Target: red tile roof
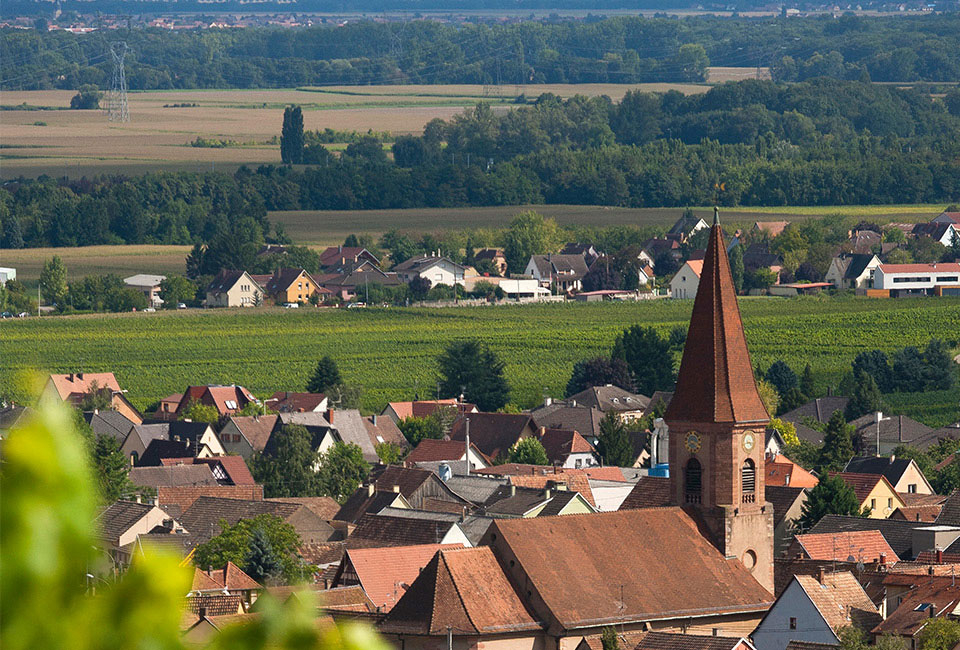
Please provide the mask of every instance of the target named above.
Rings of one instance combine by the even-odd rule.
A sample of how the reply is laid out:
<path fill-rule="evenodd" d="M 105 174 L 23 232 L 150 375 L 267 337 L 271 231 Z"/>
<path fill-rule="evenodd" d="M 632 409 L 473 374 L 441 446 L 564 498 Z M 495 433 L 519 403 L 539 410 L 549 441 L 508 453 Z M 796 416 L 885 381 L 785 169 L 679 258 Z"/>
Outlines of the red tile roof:
<path fill-rule="evenodd" d="M 546 429 L 541 431 L 539 438 L 546 452 L 548 458 L 552 464 L 563 464 L 569 455 L 575 453 L 596 453 L 594 447 L 576 431 L 560 429 Z"/>
<path fill-rule="evenodd" d="M 193 464 L 207 464 L 212 468 L 217 465 L 221 465 L 230 480 L 234 485 L 241 486 L 246 486 L 257 485 L 243 457 L 239 456 L 215 456 L 217 457 L 199 458 L 193 458 Z"/>
<path fill-rule="evenodd" d="M 872 634 L 891 634 L 907 637 L 914 637 L 932 620 L 931 616 L 947 615 L 960 605 L 960 584 L 951 577 L 916 576 L 916 586 L 902 596 L 902 600 L 897 608 L 881 623 L 872 630 Z"/>
<path fill-rule="evenodd" d="M 317 410 L 327 398 L 325 394 L 321 393 L 298 392 L 276 391 L 267 401 L 267 408 L 279 412 L 312 412 Z"/>
<path fill-rule="evenodd" d="M 671 500 L 670 478 L 665 477 L 643 476 L 635 485 L 624 501 L 620 505 L 619 510 L 626 510 L 670 506 Z"/>
<path fill-rule="evenodd" d="M 935 522 L 942 509 L 942 504 L 935 504 L 931 505 L 911 506 L 900 507 L 889 517 L 892 519 L 904 519 L 908 521 L 925 522 L 930 523 Z"/>
<path fill-rule="evenodd" d="M 466 403 L 458 406 L 458 399 L 453 398 L 447 399 L 404 402 L 391 402 L 387 405 L 393 409 L 399 419 L 404 419 L 410 417 L 416 417 L 421 418 L 428 417 L 434 413 L 441 406 L 449 407 L 459 406 L 458 407 L 458 414 L 476 412 L 476 406 L 472 404 Z"/>
<path fill-rule="evenodd" d="M 940 273 L 944 272 L 955 273 L 960 273 L 960 263 L 933 263 L 931 264 L 882 264 L 878 267 L 885 273 Z"/>
<path fill-rule="evenodd" d="M 322 496 L 320 497 L 281 497 L 269 498 L 265 500 L 299 504 L 305 506 L 320 518 L 326 520 L 332 520 L 342 506 L 331 497 Z"/>
<path fill-rule="evenodd" d="M 456 636 L 540 631 L 542 627 L 515 591 L 489 546 L 463 549 L 438 551 L 380 626 L 381 631 L 389 633 L 445 636 L 451 628 Z"/>
<path fill-rule="evenodd" d="M 341 572 L 341 581 L 343 572 L 352 569 L 364 591 L 376 607 L 383 612 L 388 612 L 402 596 L 424 568 L 440 549 L 461 548 L 460 544 L 426 544 L 422 545 L 348 549 L 346 553 L 346 561 Z"/>
<path fill-rule="evenodd" d="M 221 415 L 233 414 L 243 408 L 247 403 L 255 401 L 254 397 L 248 390 L 241 386 L 232 385 L 228 386 L 219 386 L 210 385 L 206 386 L 190 386 L 184 394 L 177 408 L 177 412 L 184 410 L 191 401 L 196 401 L 216 408 Z M 226 401 L 236 402 L 236 408 L 228 407 Z"/>
<path fill-rule="evenodd" d="M 766 477 L 766 486 L 782 486 L 812 488 L 818 484 L 818 478 L 785 456 L 778 454 L 771 460 L 766 461 L 765 465 Z"/>
<path fill-rule="evenodd" d="M 215 486 L 196 486 L 168 487 L 162 486 L 158 488 L 158 502 L 161 508 L 176 504 L 183 511 L 187 510 L 198 498 L 205 496 L 236 499 L 263 500 L 263 487 L 259 485 L 252 485 L 232 486 L 219 485 Z"/>
<path fill-rule="evenodd" d="M 264 588 L 233 563 L 228 561 L 224 568 L 210 571 L 196 567 L 191 591 L 221 591 L 225 589 L 232 591 L 257 590 Z"/>
<path fill-rule="evenodd" d="M 275 415 L 260 415 L 258 416 L 233 416 L 230 419 L 245 438 L 251 446 L 254 451 L 263 451 L 266 446 L 275 427 L 279 416 Z"/>
<path fill-rule="evenodd" d="M 795 539 L 810 559 L 819 560 L 846 561 L 851 555 L 856 561 L 871 562 L 878 561 L 883 553 L 887 562 L 895 561 L 899 558 L 878 529 L 857 531 L 836 533 L 817 533 L 796 535 Z"/>
<path fill-rule="evenodd" d="M 707 249 L 689 328 L 675 391 L 665 416 L 666 421 L 752 423 L 769 421 L 770 417 L 757 391 L 752 364 L 745 337 L 732 276 L 720 226 L 715 218 Z"/>
<path fill-rule="evenodd" d="M 840 476 L 854 491 L 859 502 L 863 505 L 872 491 L 876 488 L 877 484 L 882 482 L 889 488 L 890 492 L 895 493 L 893 487 L 884 476 L 875 474 L 868 474 L 849 472 L 829 472 L 829 476 Z M 895 502 L 894 505 L 897 507 L 904 504 Z"/>
<path fill-rule="evenodd" d="M 91 391 L 95 382 L 99 389 L 108 388 L 116 392 L 122 392 L 113 372 L 95 373 L 80 372 L 67 374 L 51 374 L 50 379 L 62 400 L 67 400 L 72 396 L 85 395 Z"/>
<path fill-rule="evenodd" d="M 680 508 L 652 508 L 559 517 L 496 520 L 483 538 L 502 557 L 516 558 L 516 567 L 511 569 L 514 580 L 536 594 L 531 603 L 542 603 L 545 610 L 537 612 L 562 629 L 614 624 L 618 621 L 636 621 L 667 617 L 679 618 L 707 613 L 711 615 L 767 611 L 774 598 L 736 559 L 727 559 L 702 536 L 695 521 Z M 597 540 L 605 540 L 611 546 L 597 549 Z"/>
<path fill-rule="evenodd" d="M 413 464 L 421 462 L 453 461 L 460 460 L 465 452 L 465 441 L 460 441 L 433 439 L 423 439 L 404 459 L 407 464 Z M 471 448 L 477 451 L 475 445 L 471 444 Z"/>
<path fill-rule="evenodd" d="M 542 490 L 555 483 L 565 483 L 569 492 L 578 492 L 593 508 L 597 507 L 587 476 L 583 474 L 575 474 L 569 471 L 560 474 L 509 476 L 511 484 L 520 487 L 536 488 Z"/>
<path fill-rule="evenodd" d="M 824 574 L 822 583 L 810 575 L 798 575 L 794 578 L 834 632 L 846 626 L 855 625 L 863 629 L 868 629 L 880 622 L 882 618 L 875 606 L 852 573 L 845 571 Z"/>

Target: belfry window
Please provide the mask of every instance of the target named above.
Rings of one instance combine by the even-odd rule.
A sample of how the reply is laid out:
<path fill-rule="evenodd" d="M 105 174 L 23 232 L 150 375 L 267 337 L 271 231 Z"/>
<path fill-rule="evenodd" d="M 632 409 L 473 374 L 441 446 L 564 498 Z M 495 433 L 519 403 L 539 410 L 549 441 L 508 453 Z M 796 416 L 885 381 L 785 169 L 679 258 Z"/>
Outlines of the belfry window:
<path fill-rule="evenodd" d="M 695 458 L 691 458 L 687 463 L 684 469 L 684 481 L 685 503 L 700 503 L 702 490 L 702 468 L 700 462 Z"/>
<path fill-rule="evenodd" d="M 756 483 L 756 468 L 753 459 L 746 459 L 743 464 L 741 469 L 742 489 L 742 501 L 745 503 L 752 503 L 755 501 Z"/>

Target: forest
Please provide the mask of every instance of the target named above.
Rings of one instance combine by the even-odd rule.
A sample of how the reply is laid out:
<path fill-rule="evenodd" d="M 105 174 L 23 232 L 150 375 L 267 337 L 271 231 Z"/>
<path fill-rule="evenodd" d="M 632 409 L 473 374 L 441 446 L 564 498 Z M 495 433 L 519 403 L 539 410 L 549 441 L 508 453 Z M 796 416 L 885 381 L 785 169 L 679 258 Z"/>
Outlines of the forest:
<path fill-rule="evenodd" d="M 268 210 L 359 209 L 555 203 L 677 208 L 688 205 L 836 205 L 951 202 L 960 201 L 960 89 L 938 100 L 916 90 L 826 79 L 790 84 L 754 80 L 723 84 L 702 95 L 628 93 L 619 104 L 603 98 L 541 96 L 534 104 L 495 114 L 485 103 L 448 121 L 432 120 L 421 136 L 400 136 L 392 146 L 392 160 L 376 136 L 351 142 L 339 156 L 305 137 L 290 160 L 309 164 L 242 168 L 232 176 L 216 173 L 153 173 L 135 177 L 105 176 L 88 179 L 21 179 L 0 190 L 0 247 L 67 246 L 119 243 L 187 244 L 208 241 L 221 232 L 269 231 Z"/>
<path fill-rule="evenodd" d="M 707 66 L 771 67 L 775 80 L 794 81 L 818 77 L 900 82 L 960 80 L 960 13 L 890 18 L 852 16 L 799 18 L 625 17 L 530 21 L 513 24 L 454 24 L 431 21 L 389 22 L 360 21 L 295 29 L 261 28 L 202 30 L 121 29 L 109 37 L 123 39 L 132 47 L 127 59 L 127 79 L 131 90 L 209 88 L 253 88 L 366 84 L 485 84 L 686 82 L 703 80 Z M 109 86 L 112 63 L 103 33 L 75 35 L 66 31 L 0 30 L 0 86 L 3 90 L 60 88 L 75 89 L 84 84 Z"/>

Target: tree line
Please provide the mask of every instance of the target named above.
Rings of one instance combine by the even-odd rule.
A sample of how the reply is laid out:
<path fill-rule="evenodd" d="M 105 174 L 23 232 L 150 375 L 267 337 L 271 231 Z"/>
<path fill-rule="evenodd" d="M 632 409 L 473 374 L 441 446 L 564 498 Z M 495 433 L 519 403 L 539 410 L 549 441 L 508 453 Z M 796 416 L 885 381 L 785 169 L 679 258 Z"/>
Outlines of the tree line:
<path fill-rule="evenodd" d="M 132 49 L 127 59 L 127 79 L 131 89 L 214 88 L 253 88 L 353 84 L 479 84 L 683 82 L 704 80 L 708 65 L 752 67 L 771 66 L 775 78 L 792 81 L 821 76 L 880 81 L 957 81 L 960 77 L 960 15 L 948 13 L 895 19 L 856 16 L 796 18 L 644 17 L 589 18 L 585 20 L 544 19 L 513 24 L 448 24 L 429 21 L 395 22 L 351 21 L 344 25 L 327 24 L 302 29 L 262 28 L 169 31 L 153 28 L 120 30 Z M 64 32 L 9 29 L 0 32 L 0 74 L 4 89 L 78 88 L 85 83 L 108 87 L 112 65 L 101 38 Z"/>

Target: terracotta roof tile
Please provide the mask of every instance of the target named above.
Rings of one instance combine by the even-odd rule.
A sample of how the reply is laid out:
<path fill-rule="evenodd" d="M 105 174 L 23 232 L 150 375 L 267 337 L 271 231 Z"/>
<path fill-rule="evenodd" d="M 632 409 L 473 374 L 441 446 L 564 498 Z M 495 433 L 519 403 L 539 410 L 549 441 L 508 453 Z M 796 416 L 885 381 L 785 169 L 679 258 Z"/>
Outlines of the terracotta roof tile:
<path fill-rule="evenodd" d="M 214 486 L 218 484 L 209 466 L 203 465 L 177 465 L 175 466 L 133 467 L 129 472 L 129 480 L 136 486 L 144 486 L 156 489 L 160 487 L 203 486 Z"/>
<path fill-rule="evenodd" d="M 843 561 L 853 556 L 856 561 L 873 562 L 879 560 L 881 554 L 885 554 L 886 560 L 890 562 L 897 560 L 898 556 L 878 530 L 863 530 L 859 531 L 840 533 L 810 533 L 795 536 L 795 541 L 801 545 L 808 558 L 818 560 L 832 560 Z"/>
<path fill-rule="evenodd" d="M 900 604 L 885 620 L 874 628 L 871 632 L 878 635 L 890 633 L 900 636 L 913 637 L 923 629 L 933 616 L 946 616 L 960 605 L 960 585 L 951 577 L 939 577 L 925 576 L 915 578 L 916 585 L 902 597 Z"/>
<path fill-rule="evenodd" d="M 646 632 L 632 650 L 734 650 L 743 640 L 738 637 L 732 637 L 684 634 L 661 632 Z"/>
<path fill-rule="evenodd" d="M 560 517 L 496 520 L 485 537 L 501 555 L 508 554 L 516 558 L 515 579 L 530 585 L 546 609 L 541 615 L 548 616 L 564 629 L 662 617 L 673 618 L 701 613 L 758 612 L 767 610 L 773 598 L 738 561 L 727 559 L 701 535 L 695 521 L 680 508 L 651 508 Z M 616 540 L 616 549 L 597 553 L 596 540 Z"/>
<path fill-rule="evenodd" d="M 868 630 L 881 621 L 882 618 L 876 608 L 854 576 L 849 572 L 825 573 L 822 583 L 807 575 L 796 575 L 795 579 L 833 630 L 837 631 L 841 628 L 853 624 Z"/>
<path fill-rule="evenodd" d="M 596 453 L 594 447 L 576 431 L 560 429 L 544 429 L 539 437 L 551 464 L 563 464 L 569 455 L 575 453 Z"/>
<path fill-rule="evenodd" d="M 304 544 L 298 549 L 302 558 L 309 564 L 317 566 L 323 566 L 339 563 L 343 556 L 346 546 L 346 542 L 342 541 L 310 544 Z"/>
<path fill-rule="evenodd" d="M 895 519 L 903 519 L 907 521 L 930 523 L 935 522 L 942 509 L 942 504 L 932 504 L 934 505 L 906 506 L 899 508 L 889 517 Z"/>
<path fill-rule="evenodd" d="M 911 557 L 912 542 L 914 523 L 901 520 L 866 518 L 852 516 L 826 515 L 808 532 L 813 534 L 830 533 L 842 533 L 856 531 L 875 530 L 880 532 L 899 557 Z"/>
<path fill-rule="evenodd" d="M 332 520 L 340 509 L 340 504 L 335 500 L 330 497 L 323 496 L 319 497 L 280 497 L 265 499 L 271 501 L 300 504 L 305 506 L 321 518 L 325 520 Z"/>
<path fill-rule="evenodd" d="M 158 488 L 158 503 L 163 507 L 175 506 L 182 512 L 188 509 L 196 499 L 202 496 L 250 500 L 263 500 L 263 487 L 259 485 L 229 486 L 217 485 L 215 486 L 190 486 L 170 487 L 162 486 Z"/>
<path fill-rule="evenodd" d="M 457 544 L 447 545 L 428 544 L 421 545 L 355 549 L 347 549 L 345 558 L 344 571 L 352 570 L 364 591 L 376 607 L 383 612 L 388 612 L 392 608 L 438 551 L 442 549 L 462 547 Z"/>
<path fill-rule="evenodd" d="M 770 417 L 758 394 L 738 306 L 733 280 L 720 226 L 715 219 L 703 264 L 704 270 L 698 287 L 675 391 L 665 417 L 669 421 L 700 422 L 768 422 Z"/>
<path fill-rule="evenodd" d="M 879 483 L 884 482 L 889 488 L 890 492 L 894 492 L 893 487 L 886 478 L 881 475 L 875 474 L 864 474 L 849 472 L 830 472 L 828 476 L 840 476 L 854 491 L 859 502 L 863 504 Z M 902 503 L 895 503 L 895 507 L 899 507 Z"/>
<path fill-rule="evenodd" d="M 77 395 L 84 395 L 90 392 L 95 382 L 99 389 L 107 388 L 117 392 L 122 391 L 113 372 L 95 373 L 81 372 L 66 374 L 51 374 L 50 379 L 62 400 L 66 400 Z"/>
<path fill-rule="evenodd" d="M 414 464 L 422 462 L 451 461 L 461 460 L 465 452 L 465 441 L 460 441 L 437 439 L 424 439 L 403 459 L 407 463 Z M 471 443 L 471 448 L 476 449 L 475 445 Z"/>
<path fill-rule="evenodd" d="M 322 406 L 327 397 L 324 393 L 319 393 L 277 391 L 271 397 L 268 401 L 268 408 L 275 411 L 282 412 L 311 412 L 315 411 Z"/>
<path fill-rule="evenodd" d="M 560 474 L 538 475 L 526 475 L 510 476 L 511 484 L 521 487 L 535 488 L 542 490 L 553 484 L 562 482 L 566 484 L 567 490 L 580 493 L 587 502 L 596 509 L 596 504 L 588 477 L 583 474 L 575 474 L 568 471 Z"/>
<path fill-rule="evenodd" d="M 197 596 L 193 596 L 186 599 L 186 606 L 187 610 L 195 614 L 199 614 L 200 610 L 204 608 L 206 616 L 216 616 L 232 614 L 239 614 L 243 613 L 242 604 L 242 597 L 239 595 L 210 595 L 205 594 Z"/>
<path fill-rule="evenodd" d="M 811 488 L 816 486 L 819 482 L 818 478 L 785 456 L 777 454 L 772 460 L 765 462 L 766 480 L 766 486 L 782 486 Z"/>
<path fill-rule="evenodd" d="M 379 627 L 383 632 L 399 634 L 446 635 L 449 627 L 455 630 L 457 635 L 474 635 L 541 630 L 542 626 L 521 600 L 489 547 L 478 547 L 466 549 L 438 551 Z"/>
<path fill-rule="evenodd" d="M 625 510 L 667 506 L 671 505 L 670 479 L 665 477 L 644 476 L 639 480 L 618 509 Z"/>
<path fill-rule="evenodd" d="M 237 427 L 241 434 L 247 439 L 254 451 L 263 451 L 277 423 L 278 415 L 262 415 L 260 416 L 233 416 L 230 419 Z"/>

